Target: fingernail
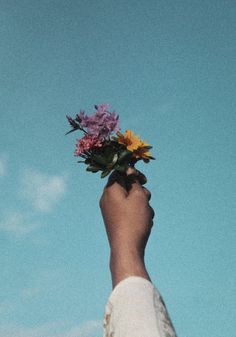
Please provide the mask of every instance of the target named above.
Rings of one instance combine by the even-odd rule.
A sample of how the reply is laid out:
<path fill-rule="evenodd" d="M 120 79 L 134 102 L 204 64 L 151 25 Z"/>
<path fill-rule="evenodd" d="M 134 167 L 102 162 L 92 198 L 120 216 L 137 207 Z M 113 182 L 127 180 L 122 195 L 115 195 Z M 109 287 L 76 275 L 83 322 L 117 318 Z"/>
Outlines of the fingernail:
<path fill-rule="evenodd" d="M 128 174 L 126 175 L 134 174 L 138 173 L 137 172 L 135 168 L 129 167 L 126 173 Z"/>

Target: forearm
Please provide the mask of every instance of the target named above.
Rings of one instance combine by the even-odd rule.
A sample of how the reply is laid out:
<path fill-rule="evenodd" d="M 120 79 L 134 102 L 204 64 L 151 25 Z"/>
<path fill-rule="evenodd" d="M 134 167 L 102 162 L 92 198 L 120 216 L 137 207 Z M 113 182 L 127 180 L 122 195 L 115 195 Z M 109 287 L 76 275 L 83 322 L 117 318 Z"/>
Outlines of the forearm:
<path fill-rule="evenodd" d="M 122 248 L 123 249 L 111 249 L 110 260 L 110 269 L 112 278 L 112 282 L 113 288 L 120 282 L 126 278 L 130 276 L 138 276 L 150 281 L 151 281 L 145 266 L 144 255 L 135 249 L 131 249 L 130 247 L 126 249 Z"/>

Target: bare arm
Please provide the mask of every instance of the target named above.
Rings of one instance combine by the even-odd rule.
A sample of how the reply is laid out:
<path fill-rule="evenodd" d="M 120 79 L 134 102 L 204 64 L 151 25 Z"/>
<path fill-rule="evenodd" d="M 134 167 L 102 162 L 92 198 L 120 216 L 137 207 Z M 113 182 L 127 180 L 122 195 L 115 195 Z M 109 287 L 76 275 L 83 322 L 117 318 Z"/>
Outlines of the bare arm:
<path fill-rule="evenodd" d="M 154 213 L 153 209 L 150 207 L 149 202 L 151 195 L 149 191 L 143 187 L 146 179 L 141 173 L 130 167 L 126 175 L 115 172 L 110 176 L 107 186 L 104 189 L 103 194 L 100 200 L 100 205 L 107 233 L 110 246 L 110 267 L 112 278 L 113 288 L 121 281 L 129 276 L 139 276 L 151 281 L 146 269 L 144 260 L 145 248 L 150 234 L 153 221 Z"/>

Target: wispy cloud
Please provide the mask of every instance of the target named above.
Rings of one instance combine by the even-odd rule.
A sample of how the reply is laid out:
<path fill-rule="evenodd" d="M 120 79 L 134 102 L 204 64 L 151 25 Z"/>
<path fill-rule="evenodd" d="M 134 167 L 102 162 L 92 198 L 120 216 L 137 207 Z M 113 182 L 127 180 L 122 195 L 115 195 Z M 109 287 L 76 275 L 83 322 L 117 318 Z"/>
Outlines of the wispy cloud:
<path fill-rule="evenodd" d="M 21 193 L 25 199 L 29 201 L 34 208 L 42 212 L 46 212 L 50 211 L 61 198 L 64 194 L 66 189 L 66 180 L 64 176 L 54 175 L 51 176 L 37 171 L 32 170 L 28 170 L 24 172 L 21 181 Z"/>
<path fill-rule="evenodd" d="M 1 230 L 9 234 L 11 234 L 18 238 L 22 237 L 30 233 L 39 227 L 39 226 L 40 225 L 29 222 L 29 220 L 26 216 L 19 212 L 13 212 L 15 213 L 8 214 L 0 223 L 0 230 Z"/>
<path fill-rule="evenodd" d="M 33 298 L 39 294 L 40 292 L 40 288 L 38 287 L 30 287 L 22 289 L 21 293 L 20 294 L 21 298 L 25 300 L 27 300 Z"/>
<path fill-rule="evenodd" d="M 92 321 L 88 321 L 76 326 L 70 327 L 65 328 L 64 324 L 60 323 L 53 323 L 35 327 L 5 326 L 0 326 L 0 337 L 102 337 L 102 322 L 93 320 Z"/>
<path fill-rule="evenodd" d="M 10 302 L 6 300 L 2 301 L 0 303 L 0 314 L 1 316 L 11 313 L 14 309 L 15 308 L 14 304 L 13 304 Z"/>
<path fill-rule="evenodd" d="M 102 335 L 102 331 L 101 326 L 102 328 L 102 322 L 100 321 L 87 321 L 81 325 L 73 327 L 68 331 L 61 334 L 62 335 L 54 336 L 51 337 L 101 337 Z"/>
<path fill-rule="evenodd" d="M 56 329 L 55 324 L 51 323 L 53 324 L 47 324 L 39 326 L 33 327 L 16 326 L 10 325 L 4 325 L 0 326 L 0 337 L 49 337 L 53 336 L 54 337 L 53 335 L 50 336 L 50 328 L 53 332 Z"/>

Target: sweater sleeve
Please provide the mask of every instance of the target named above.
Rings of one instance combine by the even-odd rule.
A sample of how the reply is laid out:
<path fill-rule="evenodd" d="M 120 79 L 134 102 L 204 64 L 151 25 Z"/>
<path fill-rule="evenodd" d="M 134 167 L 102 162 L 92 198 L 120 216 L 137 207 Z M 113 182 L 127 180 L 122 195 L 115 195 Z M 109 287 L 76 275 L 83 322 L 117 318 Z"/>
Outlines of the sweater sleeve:
<path fill-rule="evenodd" d="M 104 322 L 104 333 L 103 337 L 176 337 L 176 334 L 161 296 L 152 283 L 145 279 L 137 276 L 131 276 L 121 281 L 114 289 L 109 298 L 105 309 Z"/>

